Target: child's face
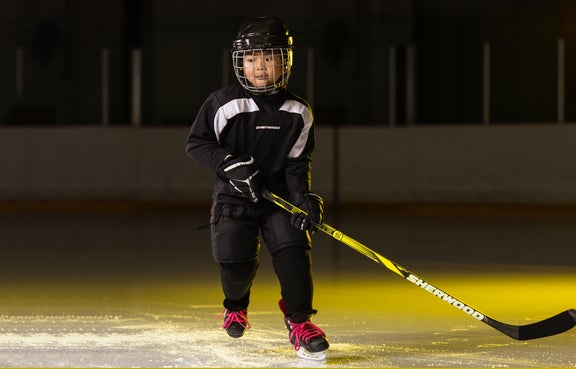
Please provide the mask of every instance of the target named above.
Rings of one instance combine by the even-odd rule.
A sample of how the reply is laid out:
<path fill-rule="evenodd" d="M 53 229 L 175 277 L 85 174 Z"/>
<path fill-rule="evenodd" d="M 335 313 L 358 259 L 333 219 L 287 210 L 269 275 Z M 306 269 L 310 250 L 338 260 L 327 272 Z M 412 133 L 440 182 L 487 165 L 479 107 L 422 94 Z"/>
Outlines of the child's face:
<path fill-rule="evenodd" d="M 255 87 L 263 87 L 273 85 L 276 81 L 282 75 L 283 67 L 282 59 L 280 54 L 274 54 L 270 51 L 256 51 L 252 52 L 245 52 L 243 63 L 244 74 L 245 78 Z"/>

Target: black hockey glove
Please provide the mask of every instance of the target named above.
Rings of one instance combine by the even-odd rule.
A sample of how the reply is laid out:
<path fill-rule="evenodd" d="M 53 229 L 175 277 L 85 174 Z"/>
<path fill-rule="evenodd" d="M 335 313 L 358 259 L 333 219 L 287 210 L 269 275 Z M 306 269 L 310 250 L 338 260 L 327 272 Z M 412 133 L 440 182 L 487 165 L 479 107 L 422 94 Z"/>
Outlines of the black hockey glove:
<path fill-rule="evenodd" d="M 237 158 L 233 157 L 226 160 L 222 163 L 217 172 L 218 176 L 222 179 L 228 181 L 233 187 L 237 191 L 244 197 L 255 203 L 261 199 L 260 195 L 262 176 L 253 157 L 248 155 L 244 155 Z"/>
<path fill-rule="evenodd" d="M 319 195 L 312 193 L 297 193 L 290 196 L 290 198 L 294 205 L 307 213 L 307 215 L 300 213 L 293 213 L 289 222 L 295 227 L 301 230 L 310 230 L 313 234 L 316 229 L 313 224 L 321 224 L 323 221 L 323 200 Z"/>

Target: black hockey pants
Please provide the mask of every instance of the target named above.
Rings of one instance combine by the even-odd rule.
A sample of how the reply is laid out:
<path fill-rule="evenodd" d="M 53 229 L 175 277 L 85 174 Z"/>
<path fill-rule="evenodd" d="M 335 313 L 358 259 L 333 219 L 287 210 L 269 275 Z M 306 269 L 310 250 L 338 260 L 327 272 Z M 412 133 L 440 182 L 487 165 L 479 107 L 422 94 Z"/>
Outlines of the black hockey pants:
<path fill-rule="evenodd" d="M 269 203 L 238 205 L 215 203 L 212 208 L 211 231 L 213 257 L 220 267 L 221 282 L 224 295 L 224 307 L 229 310 L 238 311 L 248 307 L 251 287 L 259 265 L 260 234 L 272 257 L 273 266 L 281 287 L 281 295 L 285 303 L 287 315 L 292 317 L 293 321 L 304 321 L 315 312 L 312 308 L 313 286 L 311 270 L 311 240 L 307 233 L 293 227 L 289 221 L 289 213 Z"/>

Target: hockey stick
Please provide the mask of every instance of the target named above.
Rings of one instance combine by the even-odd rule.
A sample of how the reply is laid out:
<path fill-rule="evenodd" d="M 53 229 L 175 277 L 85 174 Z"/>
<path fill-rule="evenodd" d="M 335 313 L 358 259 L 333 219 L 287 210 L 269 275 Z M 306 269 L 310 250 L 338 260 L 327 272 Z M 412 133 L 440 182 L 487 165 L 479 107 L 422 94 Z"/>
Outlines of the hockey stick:
<path fill-rule="evenodd" d="M 490 317 L 426 281 L 400 265 L 384 257 L 366 246 L 327 224 L 315 224 L 316 228 L 376 262 L 384 266 L 395 273 L 465 313 L 516 340 L 528 340 L 551 336 L 567 331 L 576 326 L 576 309 L 570 309 L 538 322 L 520 326 L 503 323 Z M 261 196 L 293 214 L 305 212 L 287 201 L 272 193 L 264 191 Z"/>

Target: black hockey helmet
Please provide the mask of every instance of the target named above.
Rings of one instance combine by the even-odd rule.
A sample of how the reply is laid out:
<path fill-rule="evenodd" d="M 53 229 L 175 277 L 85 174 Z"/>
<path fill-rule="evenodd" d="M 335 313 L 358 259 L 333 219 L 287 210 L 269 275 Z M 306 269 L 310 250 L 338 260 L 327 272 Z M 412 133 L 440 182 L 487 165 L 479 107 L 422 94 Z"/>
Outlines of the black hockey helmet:
<path fill-rule="evenodd" d="M 232 51 L 260 49 L 283 48 L 293 48 L 293 39 L 284 23 L 276 17 L 256 17 L 247 19 L 240 28 L 235 39 L 233 40 Z"/>
<path fill-rule="evenodd" d="M 293 56 L 293 39 L 284 23 L 278 17 L 253 17 L 246 20 L 242 25 L 232 43 L 232 58 L 234 71 L 237 78 L 241 85 L 246 89 L 256 94 L 274 94 L 287 86 L 291 71 Z M 244 73 L 244 57 L 261 55 L 265 52 L 280 57 L 282 64 L 282 71 L 273 85 L 261 86 L 259 87 L 255 86 L 248 81 Z"/>

